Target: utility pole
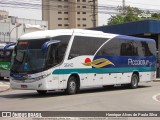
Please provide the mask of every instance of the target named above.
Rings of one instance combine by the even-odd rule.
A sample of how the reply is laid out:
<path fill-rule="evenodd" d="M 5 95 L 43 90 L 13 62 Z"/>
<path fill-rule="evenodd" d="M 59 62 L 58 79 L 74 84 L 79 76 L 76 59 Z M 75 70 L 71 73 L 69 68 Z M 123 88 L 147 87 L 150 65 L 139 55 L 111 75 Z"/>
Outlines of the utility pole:
<path fill-rule="evenodd" d="M 96 27 L 96 0 L 93 0 L 93 27 Z"/>
<path fill-rule="evenodd" d="M 125 0 L 121 1 L 124 2 L 122 4 L 124 9 L 125 5 Z"/>
<path fill-rule="evenodd" d="M 125 13 L 125 0 L 122 0 L 123 13 L 124 15 Z"/>
<path fill-rule="evenodd" d="M 93 7 L 93 14 L 90 16 L 93 16 L 93 21 L 92 19 L 93 23 L 93 27 L 96 27 L 96 19 L 97 21 L 96 17 L 97 13 L 96 12 L 96 1 L 98 0 L 93 0 L 88 2 L 92 2 L 93 3 L 92 7 L 93 5 L 92 9 Z"/>

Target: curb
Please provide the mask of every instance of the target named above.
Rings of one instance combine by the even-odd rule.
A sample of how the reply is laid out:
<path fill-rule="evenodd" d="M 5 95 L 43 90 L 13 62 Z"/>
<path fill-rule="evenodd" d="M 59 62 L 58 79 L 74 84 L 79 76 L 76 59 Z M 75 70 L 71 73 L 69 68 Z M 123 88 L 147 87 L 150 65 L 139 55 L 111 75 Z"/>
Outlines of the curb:
<path fill-rule="evenodd" d="M 10 88 L 10 84 L 11 83 L 7 82 L 0 81 L 0 93 L 10 90 L 11 86 Z"/>
<path fill-rule="evenodd" d="M 11 89 L 10 87 L 9 87 L 5 89 L 0 91 L 0 93 L 7 91 Z"/>
<path fill-rule="evenodd" d="M 152 81 L 155 82 L 160 82 L 160 78 L 157 79 Z"/>

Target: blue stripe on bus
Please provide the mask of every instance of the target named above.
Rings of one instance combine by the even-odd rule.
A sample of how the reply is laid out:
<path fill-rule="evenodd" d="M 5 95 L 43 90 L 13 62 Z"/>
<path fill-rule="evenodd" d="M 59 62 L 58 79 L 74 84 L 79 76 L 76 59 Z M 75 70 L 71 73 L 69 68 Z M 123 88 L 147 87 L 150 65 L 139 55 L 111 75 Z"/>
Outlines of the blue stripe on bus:
<path fill-rule="evenodd" d="M 52 72 L 52 74 L 69 74 L 76 73 L 80 74 L 95 73 L 99 74 L 110 73 L 119 73 L 134 72 L 134 71 L 141 72 L 149 72 L 154 71 L 157 69 L 154 67 L 127 67 L 123 68 L 87 68 L 71 69 L 57 69 Z"/>

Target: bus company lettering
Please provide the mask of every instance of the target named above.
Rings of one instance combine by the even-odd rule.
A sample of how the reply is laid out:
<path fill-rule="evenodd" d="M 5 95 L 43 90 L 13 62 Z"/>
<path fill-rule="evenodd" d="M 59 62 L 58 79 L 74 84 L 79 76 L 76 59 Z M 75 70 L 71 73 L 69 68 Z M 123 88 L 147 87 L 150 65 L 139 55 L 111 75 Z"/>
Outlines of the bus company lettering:
<path fill-rule="evenodd" d="M 150 63 L 150 61 L 148 60 L 138 60 L 128 59 L 128 65 L 149 65 Z"/>

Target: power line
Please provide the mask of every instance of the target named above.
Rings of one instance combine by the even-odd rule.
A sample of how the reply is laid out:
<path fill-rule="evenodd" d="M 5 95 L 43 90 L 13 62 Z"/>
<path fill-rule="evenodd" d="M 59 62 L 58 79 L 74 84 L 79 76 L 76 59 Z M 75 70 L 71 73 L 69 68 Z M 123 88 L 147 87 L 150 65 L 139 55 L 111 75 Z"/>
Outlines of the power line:
<path fill-rule="evenodd" d="M 9 7 L 13 8 L 18 7 L 16 8 L 30 9 L 34 9 L 39 10 L 37 9 L 42 10 L 40 9 L 48 10 L 63 11 L 67 10 L 64 8 L 58 8 L 58 6 L 50 5 L 41 5 L 40 1 L 38 0 L 33 0 L 31 4 L 30 1 L 32 0 L 30 0 L 27 2 L 17 2 L 16 0 L 16 2 L 13 0 L 7 0 L 3 1 L 1 0 L 0 3 L 1 7 Z M 99 11 L 100 14 L 117 14 L 118 12 L 117 6 L 107 5 L 109 6 L 99 5 L 97 6 L 88 4 L 80 3 L 69 2 L 69 4 L 76 4 L 77 6 L 79 5 L 83 6 L 84 5 L 88 7 L 85 9 L 79 9 L 77 10 L 81 12 L 83 12 L 83 11 L 94 14 L 97 11 L 95 10 Z M 143 9 L 141 10 L 147 11 L 156 12 L 160 13 L 160 10 L 152 9 Z M 93 6 L 95 11 L 91 11 L 91 7 Z M 58 0 L 52 0 L 53 2 Z M 64 2 L 66 1 L 62 1 L 60 2 Z M 73 11 L 73 12 L 77 12 L 77 11 Z"/>
<path fill-rule="evenodd" d="M 5 7 L 15 7 L 15 6 L 19 8 L 34 9 L 39 9 L 44 8 L 42 9 L 47 10 L 56 9 L 57 11 L 59 10 L 60 11 L 65 11 L 65 9 L 63 8 L 60 9 L 60 7 L 58 10 L 57 9 L 58 7 L 59 6 L 47 5 L 36 4 L 30 3 L 19 2 L 15 2 L 11 1 L 13 2 L 7 1 L 3 2 L 5 1 L 1 2 L 0 3 L 0 4 L 4 6 Z M 85 5 L 88 7 L 85 9 L 79 9 L 78 11 L 82 12 L 85 11 L 85 13 L 87 8 L 88 11 L 87 12 L 93 13 L 89 10 L 91 10 L 91 7 L 92 5 L 78 3 L 75 4 L 80 5 L 83 6 L 81 5 Z M 113 6 L 109 8 L 110 7 L 103 6 L 99 6 L 99 9 L 96 5 L 94 9 L 104 10 L 108 8 L 108 9 L 112 8 L 113 10 Z M 107 11 L 100 11 L 100 13 L 104 13 Z M 71 2 L 68 4 L 74 4 L 76 3 Z M 51 0 L 54 1 L 56 0 Z M 74 12 L 76 11 L 71 11 Z"/>

